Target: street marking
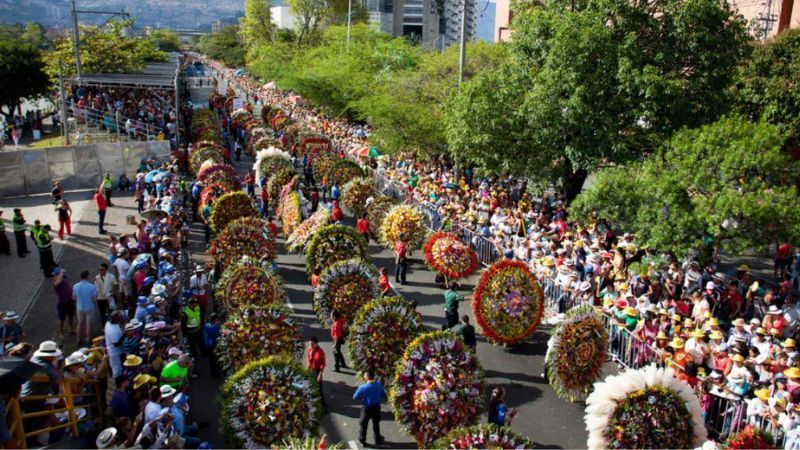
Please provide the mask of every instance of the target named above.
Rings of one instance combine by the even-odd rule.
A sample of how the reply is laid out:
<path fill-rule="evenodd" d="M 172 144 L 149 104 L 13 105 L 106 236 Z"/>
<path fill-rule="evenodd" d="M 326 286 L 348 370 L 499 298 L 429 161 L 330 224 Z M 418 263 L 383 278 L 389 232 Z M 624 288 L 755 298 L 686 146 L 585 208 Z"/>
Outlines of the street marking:
<path fill-rule="evenodd" d="M 289 308 L 293 311 L 295 310 L 295 308 L 291 300 L 289 295 L 287 293 L 286 298 L 286 303 Z"/>
<path fill-rule="evenodd" d="M 359 450 L 359 448 L 357 445 L 356 441 L 352 440 L 351 440 L 349 441 L 348 442 L 349 448 L 352 450 Z"/>

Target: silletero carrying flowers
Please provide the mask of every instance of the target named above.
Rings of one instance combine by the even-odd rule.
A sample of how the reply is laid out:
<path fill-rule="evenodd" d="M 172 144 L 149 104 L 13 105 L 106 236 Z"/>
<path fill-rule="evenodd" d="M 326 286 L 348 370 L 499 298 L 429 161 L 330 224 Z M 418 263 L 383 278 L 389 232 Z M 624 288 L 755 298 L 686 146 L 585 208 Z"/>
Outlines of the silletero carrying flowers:
<path fill-rule="evenodd" d="M 482 424 L 477 426 L 457 428 L 436 442 L 435 448 L 446 449 L 469 450 L 488 449 L 521 450 L 533 448 L 534 444 L 528 439 L 512 431 L 507 427 L 501 427 L 491 424 Z"/>
<path fill-rule="evenodd" d="M 604 326 L 598 314 L 592 306 L 587 305 L 574 308 L 567 312 L 563 321 L 558 324 L 549 341 L 546 359 L 547 375 L 551 386 L 559 397 L 573 401 L 586 394 L 601 375 L 602 368 L 607 356 L 608 336 Z"/>
<path fill-rule="evenodd" d="M 334 224 L 323 227 L 312 238 L 306 250 L 306 269 L 309 276 L 313 274 L 321 274 L 324 269 L 335 262 L 355 258 L 365 259 L 367 246 L 365 239 L 352 227 Z"/>
<path fill-rule="evenodd" d="M 221 232 L 230 223 L 237 219 L 249 217 L 253 218 L 258 217 L 258 212 L 251 198 L 244 191 L 234 191 L 226 194 L 219 197 L 214 204 L 212 213 L 209 219 L 209 224 L 212 230 L 216 233 Z"/>
<path fill-rule="evenodd" d="M 258 149 L 256 156 L 256 160 L 253 167 L 256 173 L 256 178 L 259 182 L 264 179 L 268 180 L 281 169 L 287 169 L 291 171 L 291 158 L 289 154 L 275 147 L 271 146 L 265 149 Z"/>
<path fill-rule="evenodd" d="M 524 340 L 533 334 L 540 323 L 544 308 L 543 293 L 535 277 L 524 263 L 517 261 L 503 260 L 496 263 L 484 272 L 474 292 L 472 306 L 476 319 L 484 334 L 491 342 L 506 345 L 514 345 Z"/>
<path fill-rule="evenodd" d="M 454 235 L 450 233 L 438 232 L 430 236 L 424 248 L 425 261 L 430 268 L 448 278 L 452 279 L 456 279 L 468 277 L 477 270 L 478 264 L 477 254 L 467 245 L 462 242 Z"/>
<path fill-rule="evenodd" d="M 243 307 L 251 305 L 264 306 L 272 304 L 282 304 L 286 297 L 286 293 L 279 277 L 272 269 L 268 261 L 258 261 L 252 258 L 245 256 L 240 260 L 227 266 L 215 285 L 215 297 L 227 312 L 234 312 Z"/>
<path fill-rule="evenodd" d="M 243 307 L 228 317 L 222 324 L 216 352 L 219 358 L 221 368 L 225 371 L 234 371 L 252 361 L 271 356 L 286 356 L 293 359 L 297 359 L 302 355 L 303 347 L 303 339 L 299 328 L 291 318 L 290 312 L 282 305 L 260 306 L 251 305 Z"/>
<path fill-rule="evenodd" d="M 265 220 L 255 217 L 243 217 L 230 222 L 224 230 L 212 239 L 207 252 L 212 258 L 215 264 L 220 264 L 226 267 L 246 255 L 255 260 L 266 260 L 271 261 L 275 258 L 276 250 L 275 238 L 270 231 Z"/>
<path fill-rule="evenodd" d="M 373 178 L 363 177 L 353 179 L 346 183 L 342 190 L 342 195 L 343 205 L 351 211 L 357 219 L 366 212 L 366 202 L 370 197 L 374 196 L 375 190 Z"/>
<path fill-rule="evenodd" d="M 319 387 L 316 381 L 307 370 L 288 357 L 270 357 L 252 362 L 233 375 L 223 386 L 220 402 L 221 406 L 220 418 L 223 432 L 230 446 L 246 448 L 265 448 L 291 438 L 303 438 L 315 435 L 322 415 L 321 398 Z"/>
<path fill-rule="evenodd" d="M 316 233 L 321 228 L 328 225 L 330 221 L 330 213 L 327 208 L 319 208 L 315 213 L 301 223 L 291 234 L 286 241 L 285 244 L 288 251 L 294 253 L 301 253 L 305 251 L 306 247 L 310 240 Z"/>
<path fill-rule="evenodd" d="M 288 195 L 284 196 L 281 200 L 280 214 L 281 218 L 282 230 L 284 237 L 288 237 L 301 225 L 303 218 L 301 204 L 299 195 L 297 191 L 293 190 Z"/>
<path fill-rule="evenodd" d="M 204 163 L 201 167 L 197 174 L 196 181 L 202 182 L 204 186 L 207 186 L 216 183 L 223 183 L 231 187 L 231 190 L 237 190 L 241 189 L 241 182 L 237 177 L 234 169 L 232 166 L 225 164 L 215 164 L 217 163 L 207 164 Z"/>
<path fill-rule="evenodd" d="M 397 365 L 390 401 L 394 410 L 396 419 L 409 432 L 414 435 L 420 448 L 430 448 L 436 440 L 456 428 L 476 424 L 484 404 L 483 393 L 485 386 L 483 372 L 475 355 L 467 349 L 462 340 L 450 331 L 438 331 L 421 335 L 410 344 Z"/>
<path fill-rule="evenodd" d="M 348 323 L 350 322 L 360 308 L 380 295 L 377 271 L 373 265 L 362 259 L 358 258 L 335 262 L 322 272 L 314 292 L 314 308 L 318 315 L 320 322 L 329 326 L 332 322 L 331 313 L 335 310 L 339 311 Z"/>
<path fill-rule="evenodd" d="M 587 397 L 585 419 L 588 435 L 587 448 L 592 449 L 621 448 L 667 448 L 680 449 L 700 447 L 707 438 L 700 403 L 689 384 L 677 379 L 671 369 L 657 368 L 654 364 L 638 370 L 629 369 L 618 375 L 613 375 L 595 384 L 594 391 Z"/>
<path fill-rule="evenodd" d="M 364 171 L 357 163 L 351 160 L 339 158 L 331 165 L 326 173 L 328 184 L 330 186 L 335 185 L 342 187 L 352 179 L 364 176 Z"/>
<path fill-rule="evenodd" d="M 189 159 L 191 169 L 195 174 L 199 171 L 202 164 L 209 160 L 216 164 L 225 164 L 225 159 L 222 152 L 215 146 L 208 144 L 208 146 L 195 148 L 192 152 Z"/>
<path fill-rule="evenodd" d="M 371 237 L 377 240 L 380 240 L 380 227 L 386 215 L 391 208 L 400 203 L 396 199 L 383 195 L 376 195 L 371 205 L 367 210 L 367 219 L 372 226 L 370 227 L 371 231 Z"/>
<path fill-rule="evenodd" d="M 218 181 L 205 186 L 201 192 L 199 207 L 201 210 L 212 201 L 216 201 L 221 196 L 234 190 L 227 181 Z"/>
<path fill-rule="evenodd" d="M 422 244 L 426 233 L 422 215 L 418 210 L 411 206 L 405 205 L 396 205 L 387 212 L 380 226 L 381 238 L 381 243 L 388 248 L 392 248 L 396 242 L 402 239 L 409 248 L 419 248 Z"/>
<path fill-rule="evenodd" d="M 366 303 L 356 314 L 349 328 L 350 340 L 349 344 L 350 354 L 355 369 L 363 373 L 370 368 L 374 369 L 379 379 L 389 383 L 394 375 L 394 368 L 397 361 L 402 355 L 400 351 L 406 348 L 411 341 L 418 335 L 421 329 L 420 320 L 414 307 L 408 300 L 400 297 L 379 298 Z"/>

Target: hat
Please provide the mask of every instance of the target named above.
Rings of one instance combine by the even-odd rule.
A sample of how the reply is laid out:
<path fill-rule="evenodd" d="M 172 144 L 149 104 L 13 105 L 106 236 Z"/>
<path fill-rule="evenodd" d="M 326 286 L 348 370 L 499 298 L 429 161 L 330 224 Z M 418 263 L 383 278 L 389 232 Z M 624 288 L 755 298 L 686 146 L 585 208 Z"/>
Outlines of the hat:
<path fill-rule="evenodd" d="M 656 339 L 659 340 L 668 340 L 669 338 L 662 329 L 657 334 Z"/>
<path fill-rule="evenodd" d="M 708 375 L 706 372 L 704 367 L 698 367 L 697 370 L 697 377 L 702 380 L 704 380 Z"/>
<path fill-rule="evenodd" d="M 102 449 L 108 448 L 114 440 L 117 434 L 117 428 L 112 427 L 102 430 L 96 439 L 96 444 L 97 448 Z"/>
<path fill-rule="evenodd" d="M 792 367 L 790 368 L 785 370 L 783 373 L 787 378 L 791 379 L 796 378 L 800 378 L 800 370 L 796 367 Z"/>
<path fill-rule="evenodd" d="M 58 349 L 58 345 L 53 341 L 48 340 L 41 343 L 38 349 L 34 353 L 34 357 L 58 357 L 62 355 L 62 351 Z"/>
<path fill-rule="evenodd" d="M 152 384 L 157 382 L 157 378 L 144 373 L 140 373 L 133 378 L 133 388 L 138 389 L 145 384 Z"/>
<path fill-rule="evenodd" d="M 722 375 L 719 371 L 715 370 L 711 372 L 710 377 L 713 378 L 718 379 L 722 377 Z"/>
<path fill-rule="evenodd" d="M 65 366 L 70 366 L 74 365 L 81 364 L 87 360 L 87 358 L 85 354 L 79 351 L 77 351 L 72 353 L 69 357 L 66 358 L 65 362 Z"/>
<path fill-rule="evenodd" d="M 748 265 L 747 264 L 743 264 L 738 267 L 738 271 L 747 272 L 750 270 Z"/>
<path fill-rule="evenodd" d="M 170 397 L 175 394 L 177 393 L 176 389 L 175 389 L 169 385 L 165 384 L 160 387 L 160 390 L 162 398 L 166 398 Z"/>
<path fill-rule="evenodd" d="M 625 299 L 619 298 L 614 301 L 616 307 L 621 309 L 626 307 L 627 306 L 627 302 Z"/>
<path fill-rule="evenodd" d="M 755 331 L 755 333 L 761 335 L 765 335 L 767 334 L 765 329 L 762 327 L 757 327 Z"/>
<path fill-rule="evenodd" d="M 768 309 L 767 314 L 780 314 L 780 311 L 776 305 L 770 305 Z"/>
<path fill-rule="evenodd" d="M 750 324 L 753 325 L 760 325 L 761 323 L 761 321 L 757 318 L 753 318 L 750 320 Z"/>
<path fill-rule="evenodd" d="M 159 311 L 157 306 L 153 304 L 151 304 L 146 307 L 147 314 L 154 314 L 158 312 Z"/>
<path fill-rule="evenodd" d="M 755 396 L 760 399 L 766 401 L 770 396 L 770 390 L 766 388 L 761 388 L 763 389 L 758 389 L 754 391 Z"/>
<path fill-rule="evenodd" d="M 151 294 L 155 296 L 159 296 L 165 292 L 166 291 L 166 287 L 162 284 L 155 284 L 151 292 Z"/>
<path fill-rule="evenodd" d="M 770 328 L 769 333 L 774 336 L 780 336 L 780 331 L 776 328 Z"/>
<path fill-rule="evenodd" d="M 143 305 L 147 304 L 147 302 L 148 298 L 145 296 L 139 296 L 137 299 L 137 304 L 139 305 Z"/>
<path fill-rule="evenodd" d="M 132 321 L 128 323 L 127 323 L 124 328 L 125 331 L 134 331 L 138 329 L 138 327 L 136 323 L 133 323 Z"/>
<path fill-rule="evenodd" d="M 179 349 L 176 347 L 171 347 L 170 349 L 169 347 L 168 354 L 170 356 L 179 356 L 183 354 L 183 352 Z"/>
<path fill-rule="evenodd" d="M 201 265 L 197 265 L 195 268 L 195 272 L 204 272 L 205 270 L 205 268 Z"/>
<path fill-rule="evenodd" d="M 142 358 L 136 355 L 128 355 L 123 363 L 124 366 L 129 367 L 135 367 L 141 365 L 142 361 L 143 361 Z"/>
<path fill-rule="evenodd" d="M 14 311 L 8 311 L 3 318 L 3 320 L 16 320 L 20 318 L 19 314 Z"/>
<path fill-rule="evenodd" d="M 612 299 L 609 297 L 608 297 L 604 299 L 603 303 L 603 307 L 606 308 L 610 308 L 614 303 L 613 299 Z"/>
<path fill-rule="evenodd" d="M 680 322 L 682 318 L 679 314 L 673 314 L 671 318 L 673 321 L 677 321 Z"/>
<path fill-rule="evenodd" d="M 737 326 L 741 326 L 745 325 L 745 320 L 742 318 L 738 318 L 734 320 L 733 319 L 732 324 Z"/>
<path fill-rule="evenodd" d="M 720 340 L 724 338 L 723 334 L 719 330 L 715 330 L 710 333 L 710 338 L 713 340 Z"/>
<path fill-rule="evenodd" d="M 125 248 L 119 248 L 117 252 L 117 256 L 120 256 L 124 255 L 127 251 L 127 249 Z"/>
<path fill-rule="evenodd" d="M 685 344 L 683 339 L 676 337 L 668 345 L 676 349 L 683 349 Z"/>
<path fill-rule="evenodd" d="M 691 327 L 694 323 L 691 318 L 686 318 L 684 321 L 684 327 Z"/>
<path fill-rule="evenodd" d="M 781 345 L 783 346 L 781 347 L 788 348 L 795 348 L 795 343 L 794 339 L 790 338 L 785 339 Z"/>
<path fill-rule="evenodd" d="M 543 265 L 547 267 L 551 267 L 554 266 L 554 262 L 553 260 L 549 258 L 545 258 L 542 262 L 542 266 Z"/>
<path fill-rule="evenodd" d="M 715 317 L 713 317 L 708 320 L 709 327 L 710 326 L 718 326 L 719 324 L 718 319 Z"/>
<path fill-rule="evenodd" d="M 580 284 L 579 288 L 581 292 L 585 292 L 591 289 L 591 282 L 587 281 L 585 281 Z"/>
<path fill-rule="evenodd" d="M 63 270 L 59 267 L 57 266 L 53 268 L 52 275 L 58 275 Z"/>
<path fill-rule="evenodd" d="M 658 313 L 659 315 L 668 316 L 669 314 L 667 310 L 663 308 L 660 308 L 658 311 Z"/>
<path fill-rule="evenodd" d="M 717 345 L 716 351 L 719 352 L 727 352 L 727 351 L 730 347 L 727 343 L 723 343 L 718 346 Z"/>
<path fill-rule="evenodd" d="M 637 316 L 637 312 L 634 308 L 629 306 L 624 309 L 624 314 L 627 316 L 631 317 L 635 317 Z"/>
<path fill-rule="evenodd" d="M 744 357 L 740 354 L 736 353 L 738 354 L 733 355 L 732 360 L 735 362 L 742 362 L 744 361 Z"/>
<path fill-rule="evenodd" d="M 702 338 L 706 335 L 705 334 L 701 329 L 697 328 L 690 333 L 690 335 L 694 338 Z"/>
<path fill-rule="evenodd" d="M 706 289 L 711 290 L 717 289 L 716 288 L 716 284 L 712 281 L 710 281 L 706 283 Z"/>

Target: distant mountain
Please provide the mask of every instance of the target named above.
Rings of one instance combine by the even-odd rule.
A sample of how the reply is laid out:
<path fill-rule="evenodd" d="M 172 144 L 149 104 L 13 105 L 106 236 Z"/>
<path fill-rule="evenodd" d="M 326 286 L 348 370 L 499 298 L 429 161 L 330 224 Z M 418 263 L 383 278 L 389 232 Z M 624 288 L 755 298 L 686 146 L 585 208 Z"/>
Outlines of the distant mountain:
<path fill-rule="evenodd" d="M 494 1 L 484 0 L 478 0 L 478 11 L 479 15 L 476 32 L 477 38 L 483 40 L 493 43 L 494 37 L 495 16 L 496 10 L 496 4 Z"/>
<path fill-rule="evenodd" d="M 137 26 L 147 26 L 163 28 L 196 29 L 222 18 L 239 16 L 243 14 L 244 0 L 77 0 L 77 9 L 92 11 L 119 11 L 123 9 L 137 19 Z M 70 18 L 71 0 L 0 0 L 0 22 L 6 23 L 36 21 L 48 26 L 63 28 L 70 26 Z M 82 15 L 79 20 L 83 23 L 102 23 L 107 16 L 95 15 Z"/>

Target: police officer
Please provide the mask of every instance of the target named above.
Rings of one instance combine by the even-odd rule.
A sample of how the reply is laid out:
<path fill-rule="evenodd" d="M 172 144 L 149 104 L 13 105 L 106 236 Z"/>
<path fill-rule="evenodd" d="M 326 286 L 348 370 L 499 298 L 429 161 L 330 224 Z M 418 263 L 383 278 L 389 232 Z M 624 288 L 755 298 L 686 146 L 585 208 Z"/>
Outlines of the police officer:
<path fill-rule="evenodd" d="M 2 220 L 2 215 L 4 211 L 0 210 L 0 253 L 11 256 L 10 247 L 10 243 L 5 233 L 6 229 L 5 228 L 5 224 Z"/>
<path fill-rule="evenodd" d="M 25 231 L 26 231 L 25 225 L 25 221 L 20 208 L 14 208 L 14 215 L 12 219 L 12 230 L 14 234 L 16 243 L 18 256 L 22 258 L 26 256 L 30 252 L 27 247 Z"/>
<path fill-rule="evenodd" d="M 39 230 L 36 236 L 36 240 L 40 258 L 40 265 L 46 278 L 51 278 L 55 264 L 52 248 L 52 239 L 50 235 L 51 227 L 50 225 L 44 225 L 40 231 Z"/>

